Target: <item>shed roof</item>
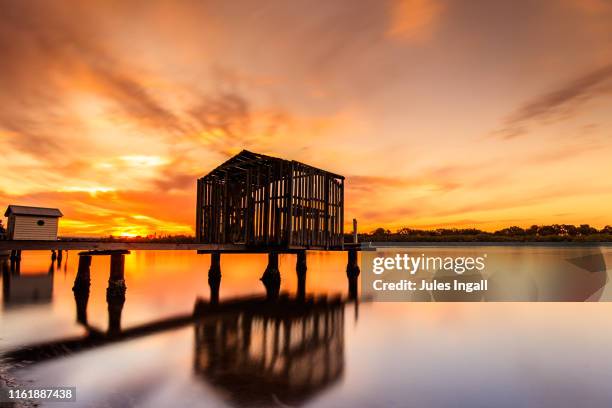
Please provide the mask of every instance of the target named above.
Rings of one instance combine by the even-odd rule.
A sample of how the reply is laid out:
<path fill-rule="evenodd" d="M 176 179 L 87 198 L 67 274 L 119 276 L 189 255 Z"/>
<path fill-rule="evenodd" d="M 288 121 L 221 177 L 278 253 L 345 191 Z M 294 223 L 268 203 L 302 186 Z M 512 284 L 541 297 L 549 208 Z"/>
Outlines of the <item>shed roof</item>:
<path fill-rule="evenodd" d="M 262 154 L 256 153 L 246 150 L 242 150 L 242 151 L 226 161 L 210 172 L 207 176 L 223 176 L 227 170 L 231 169 L 240 170 L 244 170 L 258 166 L 268 166 L 272 163 L 277 162 L 282 162 L 288 165 L 292 163 L 296 163 L 315 170 L 319 172 L 326 173 L 331 176 L 340 179 L 344 179 L 343 176 L 296 161 L 279 158 Z"/>
<path fill-rule="evenodd" d="M 59 209 L 53 208 L 36 207 L 15 205 L 9 205 L 4 215 L 7 217 L 11 215 L 26 215 L 35 216 L 58 217 L 62 217 L 63 215 Z"/>

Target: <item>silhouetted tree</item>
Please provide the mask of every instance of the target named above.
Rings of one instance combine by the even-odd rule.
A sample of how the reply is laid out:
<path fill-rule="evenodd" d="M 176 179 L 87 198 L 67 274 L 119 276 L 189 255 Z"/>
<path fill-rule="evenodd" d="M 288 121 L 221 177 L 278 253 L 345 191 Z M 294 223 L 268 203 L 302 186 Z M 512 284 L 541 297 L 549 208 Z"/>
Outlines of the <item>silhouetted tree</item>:
<path fill-rule="evenodd" d="M 527 233 L 524 229 L 517 226 L 510 226 L 512 227 L 505 228 L 501 230 L 495 232 L 494 234 L 498 235 L 515 236 L 523 236 Z"/>
<path fill-rule="evenodd" d="M 564 224 L 563 227 L 562 225 L 565 234 L 573 237 L 577 235 L 578 235 L 578 228 L 576 227 L 577 226 Z"/>
<path fill-rule="evenodd" d="M 578 233 L 579 231 L 580 235 L 587 235 L 597 233 L 597 230 L 594 228 L 590 227 L 590 225 L 588 224 L 581 224 L 579 228 L 578 229 Z"/>
<path fill-rule="evenodd" d="M 405 227 L 398 229 L 395 233 L 383 228 L 378 228 L 369 234 L 359 234 L 360 241 L 444 241 L 452 242 L 457 241 L 471 242 L 488 241 L 611 241 L 612 226 L 606 226 L 599 231 L 585 223 L 579 227 L 569 224 L 553 224 L 551 225 L 533 225 L 526 229 L 516 226 L 509 227 L 493 232 L 487 232 L 474 228 L 459 229 L 455 228 L 440 228 L 433 230 L 422 230 Z M 351 236 L 347 234 L 346 239 L 351 240 Z"/>

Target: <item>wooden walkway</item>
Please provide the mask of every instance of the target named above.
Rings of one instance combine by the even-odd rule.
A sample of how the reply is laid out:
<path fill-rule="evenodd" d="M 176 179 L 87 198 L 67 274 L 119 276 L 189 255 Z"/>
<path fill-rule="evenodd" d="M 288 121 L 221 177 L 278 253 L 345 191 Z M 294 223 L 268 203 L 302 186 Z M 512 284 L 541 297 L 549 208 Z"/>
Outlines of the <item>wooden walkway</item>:
<path fill-rule="evenodd" d="M 305 289 L 307 265 L 307 251 L 344 251 L 347 255 L 347 265 L 346 270 L 349 286 L 349 297 L 355 299 L 357 295 L 357 279 L 360 273 L 358 262 L 358 251 L 373 250 L 368 246 L 361 247 L 359 243 L 347 244 L 333 248 L 327 248 L 304 246 L 283 246 L 249 247 L 245 245 L 231 244 L 128 242 L 76 241 L 0 241 L 0 256 L 5 268 L 9 270 L 7 259 L 10 259 L 10 270 L 19 271 L 23 252 L 38 250 L 52 251 L 51 261 L 61 263 L 63 251 L 75 250 L 79 251 L 79 262 L 75 287 L 79 286 L 79 280 L 89 282 L 90 267 L 92 256 L 110 256 L 109 286 L 106 293 L 116 292 L 119 297 L 126 291 L 124 272 L 125 256 L 132 250 L 176 250 L 195 251 L 199 254 L 210 254 L 210 267 L 208 273 L 208 280 L 211 291 L 211 301 L 218 302 L 221 279 L 221 264 L 220 259 L 222 254 L 258 253 L 268 255 L 268 264 L 260 280 L 266 289 L 267 298 L 278 299 L 281 279 L 279 265 L 279 254 L 296 254 L 296 271 L 298 278 L 298 297 L 305 297 Z"/>
<path fill-rule="evenodd" d="M 91 250 L 106 251 L 129 250 L 194 250 L 200 253 L 211 253 L 215 252 L 226 253 L 268 253 L 272 252 L 285 253 L 295 253 L 300 251 L 309 250 L 343 251 L 352 250 L 360 250 L 360 244 L 346 244 L 342 247 L 335 247 L 327 249 L 319 247 L 314 247 L 294 246 L 277 248 L 273 247 L 259 248 L 250 248 L 244 245 L 230 244 L 175 243 L 153 242 L 115 242 L 93 241 L 0 241 L 0 251 L 21 250 Z"/>

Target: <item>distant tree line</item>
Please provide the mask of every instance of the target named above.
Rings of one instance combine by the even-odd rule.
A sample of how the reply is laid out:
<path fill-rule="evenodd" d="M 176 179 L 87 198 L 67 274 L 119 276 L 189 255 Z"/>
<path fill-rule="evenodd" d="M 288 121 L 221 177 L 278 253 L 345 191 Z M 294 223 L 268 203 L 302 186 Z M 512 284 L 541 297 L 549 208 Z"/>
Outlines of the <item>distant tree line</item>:
<path fill-rule="evenodd" d="M 188 235 L 154 235 L 130 237 L 109 235 L 104 237 L 60 237 L 60 240 L 65 241 L 74 241 L 85 242 L 89 241 L 104 242 L 146 242 L 169 243 L 195 243 L 195 237 Z"/>
<path fill-rule="evenodd" d="M 383 228 L 378 228 L 370 233 L 359 234 L 359 242 L 430 242 L 500 242 L 504 241 L 519 242 L 612 242 L 612 226 L 606 226 L 599 230 L 585 223 L 579 226 L 564 224 L 554 224 L 552 225 L 533 225 L 527 229 L 516 226 L 509 227 L 493 232 L 484 231 L 474 228 L 459 229 L 455 228 L 442 228 L 431 230 L 414 229 L 405 227 L 394 232 Z M 346 234 L 346 241 L 349 242 L 352 238 L 350 234 Z"/>
<path fill-rule="evenodd" d="M 399 229 L 394 232 L 388 229 L 378 228 L 369 233 L 362 233 L 358 235 L 359 242 L 612 242 L 612 226 L 606 226 L 599 230 L 587 224 L 578 226 L 567 224 L 554 224 L 552 225 L 533 225 L 526 229 L 516 226 L 509 227 L 493 232 L 484 231 L 474 228 L 459 229 L 455 228 L 442 228 L 431 230 L 414 229 L 405 227 Z M 195 243 L 195 237 L 188 235 L 155 235 L 131 237 L 111 236 L 106 237 L 88 238 L 61 238 L 62 240 L 77 241 L 137 242 Z M 345 234 L 345 242 L 352 242 L 352 234 Z"/>

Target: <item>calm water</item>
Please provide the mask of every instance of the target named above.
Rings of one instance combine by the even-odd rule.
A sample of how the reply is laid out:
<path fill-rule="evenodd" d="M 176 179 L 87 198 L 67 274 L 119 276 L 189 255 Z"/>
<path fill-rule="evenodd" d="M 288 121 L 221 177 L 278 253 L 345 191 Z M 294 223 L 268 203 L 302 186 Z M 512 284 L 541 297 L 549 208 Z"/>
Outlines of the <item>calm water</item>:
<path fill-rule="evenodd" d="M 335 303 L 330 300 L 310 307 L 254 307 L 248 315 L 238 307 L 221 310 L 225 301 L 266 292 L 258 279 L 267 265 L 265 255 L 222 255 L 221 305 L 217 311 L 205 309 L 202 319 L 188 321 L 199 298 L 206 304 L 209 296 L 207 277 L 210 256 L 178 251 L 135 251 L 126 257 L 125 274 L 127 289 L 124 307 L 107 304 L 106 295 L 110 258 L 105 256 L 93 257 L 85 326 L 82 306 L 79 324 L 73 286 L 79 261 L 76 251 L 64 256 L 62 266 L 52 265 L 49 252 L 24 252 L 20 275 L 3 273 L 2 310 L 0 314 L 0 354 L 40 344 L 34 361 L 5 362 L 2 375 L 30 385 L 64 385 L 77 387 L 78 406 L 105 407 L 234 406 L 266 405 L 283 406 L 306 405 L 332 407 L 362 406 L 469 407 L 543 407 L 610 406 L 612 402 L 612 303 Z M 327 296 L 347 293 L 346 254 L 308 253 L 307 292 Z M 293 294 L 297 285 L 294 255 L 280 256 L 282 290 Z M 537 268 L 537 263 L 523 260 L 547 248 L 499 249 L 522 251 L 522 267 Z M 109 336 L 109 315 L 115 333 L 130 333 L 129 337 Z"/>

